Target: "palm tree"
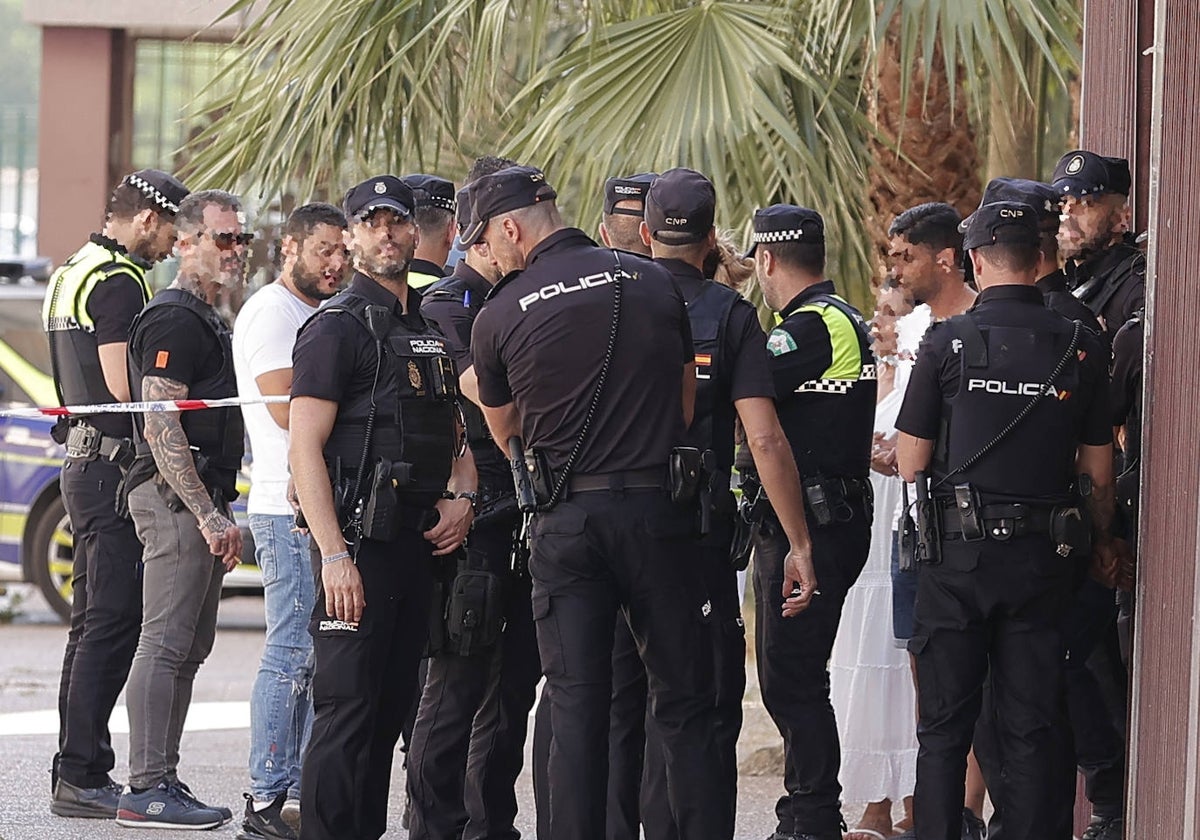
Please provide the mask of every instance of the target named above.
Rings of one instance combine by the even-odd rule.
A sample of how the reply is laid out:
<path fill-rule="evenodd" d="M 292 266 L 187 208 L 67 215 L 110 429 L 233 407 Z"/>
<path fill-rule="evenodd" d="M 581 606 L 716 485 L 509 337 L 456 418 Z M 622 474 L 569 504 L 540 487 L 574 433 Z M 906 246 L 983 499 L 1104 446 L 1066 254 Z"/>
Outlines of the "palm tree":
<path fill-rule="evenodd" d="M 910 200 L 919 181 L 936 193 L 964 183 L 963 202 L 978 189 L 979 158 L 967 153 L 987 110 L 990 79 L 1003 77 L 1028 92 L 1030 71 L 1077 55 L 1078 0 L 785 0 L 778 2 L 599 0 L 575 4 L 541 0 L 343 0 L 335 5 L 308 0 L 270 0 L 232 47 L 224 75 L 213 87 L 228 91 L 204 104 L 214 115 L 194 143 L 190 177 L 272 196 L 287 188 L 302 196 L 333 197 L 341 186 L 373 169 L 461 171 L 473 155 L 498 152 L 545 167 L 575 219 L 590 228 L 600 209 L 599 183 L 611 173 L 688 165 L 710 174 L 719 189 L 719 223 L 742 228 L 755 207 L 782 199 L 820 208 L 831 234 L 832 271 L 861 303 L 876 265 L 866 224 Z M 933 139 L 927 126 L 943 122 L 951 139 Z M 237 0 L 226 14 L 245 14 L 255 0 Z M 929 149 L 959 152 L 941 161 L 926 157 Z M 895 194 L 891 202 L 877 200 L 883 184 Z"/>

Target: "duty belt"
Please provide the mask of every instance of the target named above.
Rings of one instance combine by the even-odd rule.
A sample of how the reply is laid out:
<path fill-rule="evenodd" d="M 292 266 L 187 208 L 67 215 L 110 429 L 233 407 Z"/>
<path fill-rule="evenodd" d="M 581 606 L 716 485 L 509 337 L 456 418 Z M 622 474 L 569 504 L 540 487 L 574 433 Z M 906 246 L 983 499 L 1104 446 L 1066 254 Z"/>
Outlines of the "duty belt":
<path fill-rule="evenodd" d="M 568 490 L 572 493 L 604 491 L 620 492 L 626 490 L 663 489 L 666 485 L 666 468 L 660 467 L 608 473 L 572 474 L 568 483 Z"/>
<path fill-rule="evenodd" d="M 1053 508 L 1020 503 L 983 505 L 980 509 L 980 519 L 983 525 L 984 538 L 1000 541 L 1006 541 L 1014 537 L 1050 534 Z M 963 539 L 963 521 L 952 500 L 940 500 L 943 537 L 950 539 Z"/>
<path fill-rule="evenodd" d="M 91 460 L 98 457 L 114 463 L 122 464 L 133 455 L 133 444 L 129 438 L 116 438 L 105 435 L 96 428 L 83 421 L 74 422 L 68 431 L 66 442 L 66 450 L 68 458 Z"/>
<path fill-rule="evenodd" d="M 870 491 L 870 479 L 834 477 L 833 478 L 825 477 L 821 483 L 828 487 L 831 486 L 836 488 L 840 488 L 843 497 L 861 497 Z"/>

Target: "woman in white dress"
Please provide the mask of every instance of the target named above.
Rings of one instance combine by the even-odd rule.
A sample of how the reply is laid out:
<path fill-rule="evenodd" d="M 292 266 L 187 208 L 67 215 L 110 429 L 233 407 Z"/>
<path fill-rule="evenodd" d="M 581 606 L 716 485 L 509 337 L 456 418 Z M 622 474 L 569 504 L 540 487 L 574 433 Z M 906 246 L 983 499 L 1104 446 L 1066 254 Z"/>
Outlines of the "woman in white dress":
<path fill-rule="evenodd" d="M 840 778 L 846 803 L 869 803 L 857 827 L 846 835 L 846 840 L 884 840 L 911 826 L 911 796 L 915 783 L 915 765 L 917 750 L 915 696 L 907 653 L 894 645 L 891 619 L 892 603 L 890 570 L 894 513 L 901 501 L 901 484 L 895 473 L 894 449 L 895 423 L 904 392 L 895 388 L 895 319 L 910 309 L 898 288 L 885 286 L 880 292 L 872 329 L 879 381 L 875 424 L 876 442 L 871 479 L 875 495 L 873 532 L 869 560 L 855 585 L 848 592 L 830 662 L 831 699 L 836 712 L 842 753 Z M 892 820 L 892 804 L 903 800 L 905 817 L 894 826 Z"/>

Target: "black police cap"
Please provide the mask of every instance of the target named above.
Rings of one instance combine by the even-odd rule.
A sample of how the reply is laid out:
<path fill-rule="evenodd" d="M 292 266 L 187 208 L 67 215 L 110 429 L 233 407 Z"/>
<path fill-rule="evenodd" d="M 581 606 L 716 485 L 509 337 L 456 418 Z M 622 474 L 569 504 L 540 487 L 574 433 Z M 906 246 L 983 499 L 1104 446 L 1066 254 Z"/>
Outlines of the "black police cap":
<path fill-rule="evenodd" d="M 824 243 L 824 224 L 821 215 L 816 211 L 805 207 L 788 204 L 775 204 L 756 211 L 753 222 L 752 244 L 743 258 L 752 258 L 759 243 L 771 243 L 793 241 L 812 243 Z"/>
<path fill-rule="evenodd" d="M 435 207 L 453 213 L 455 209 L 455 201 L 456 193 L 454 184 L 450 181 L 435 175 L 415 173 L 403 176 L 399 179 L 409 186 L 412 191 L 415 203 L 415 208 L 428 207 Z"/>
<path fill-rule="evenodd" d="M 471 206 L 471 225 L 460 235 L 460 242 L 464 247 L 472 245 L 478 241 L 491 218 L 510 211 L 555 199 L 558 193 L 546 182 L 544 173 L 535 167 L 513 166 L 482 177 L 470 184 Z"/>
<path fill-rule="evenodd" d="M 616 208 L 616 204 L 622 201 L 636 201 L 644 203 L 646 194 L 654 180 L 659 177 L 658 173 L 640 173 L 626 177 L 613 177 L 606 180 L 604 188 L 604 215 L 617 214 L 635 216 L 639 218 L 643 217 L 644 213 L 643 209 L 623 208 Z"/>
<path fill-rule="evenodd" d="M 156 203 L 162 213 L 173 216 L 178 212 L 180 204 L 190 191 L 180 180 L 165 172 L 155 169 L 142 169 L 125 176 L 122 182 L 136 189 L 149 199 Z"/>
<path fill-rule="evenodd" d="M 1023 203 L 1032 207 L 1038 215 L 1039 220 L 1044 223 L 1052 219 L 1057 226 L 1060 212 L 1060 198 L 1051 185 L 1043 182 L 1027 179 L 1000 177 L 991 180 L 985 189 L 980 203 L 981 205 L 1004 201 Z M 965 232 L 965 221 L 960 227 L 960 232 Z"/>
<path fill-rule="evenodd" d="M 456 224 L 460 234 L 470 226 L 472 220 L 471 211 L 470 183 L 461 188 L 456 195 Z"/>
<path fill-rule="evenodd" d="M 1074 150 L 1065 154 L 1055 167 L 1052 179 L 1054 190 L 1060 199 L 1066 196 L 1080 196 L 1092 194 L 1114 193 L 1128 196 L 1131 185 L 1131 177 L 1128 162 L 1124 158 L 1103 156 L 1084 150 Z"/>
<path fill-rule="evenodd" d="M 647 191 L 645 199 L 645 220 L 652 238 L 669 245 L 680 245 L 698 242 L 704 239 L 713 227 L 715 215 L 716 195 L 712 182 L 700 172 L 685 168 L 672 168 L 656 178 Z"/>
<path fill-rule="evenodd" d="M 411 216 L 416 203 L 411 188 L 400 179 L 392 175 L 380 175 L 365 180 L 347 191 L 343 201 L 345 214 L 351 222 L 360 219 L 377 209 L 389 209 L 406 218 Z"/>
<path fill-rule="evenodd" d="M 1031 206 L 1025 203 L 1010 201 L 999 201 L 981 205 L 965 222 L 966 226 L 963 238 L 963 250 L 967 251 L 995 244 L 1026 245 L 1036 247 L 1040 246 L 1039 213 Z"/>

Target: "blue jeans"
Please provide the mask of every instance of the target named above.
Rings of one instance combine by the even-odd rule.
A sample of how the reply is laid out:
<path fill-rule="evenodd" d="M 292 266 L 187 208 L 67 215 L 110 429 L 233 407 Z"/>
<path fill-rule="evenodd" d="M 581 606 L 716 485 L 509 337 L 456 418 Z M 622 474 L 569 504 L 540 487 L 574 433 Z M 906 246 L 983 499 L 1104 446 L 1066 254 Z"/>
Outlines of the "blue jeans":
<path fill-rule="evenodd" d="M 293 516 L 252 514 L 248 520 L 255 542 L 255 558 L 262 571 L 267 632 L 264 650 L 251 696 L 250 765 L 251 793 L 257 801 L 269 800 L 286 791 L 288 799 L 299 799 L 301 762 L 311 729 L 312 715 L 311 685 L 313 666 L 313 645 L 308 625 L 315 602 L 314 583 L 308 536 L 291 532 Z"/>

